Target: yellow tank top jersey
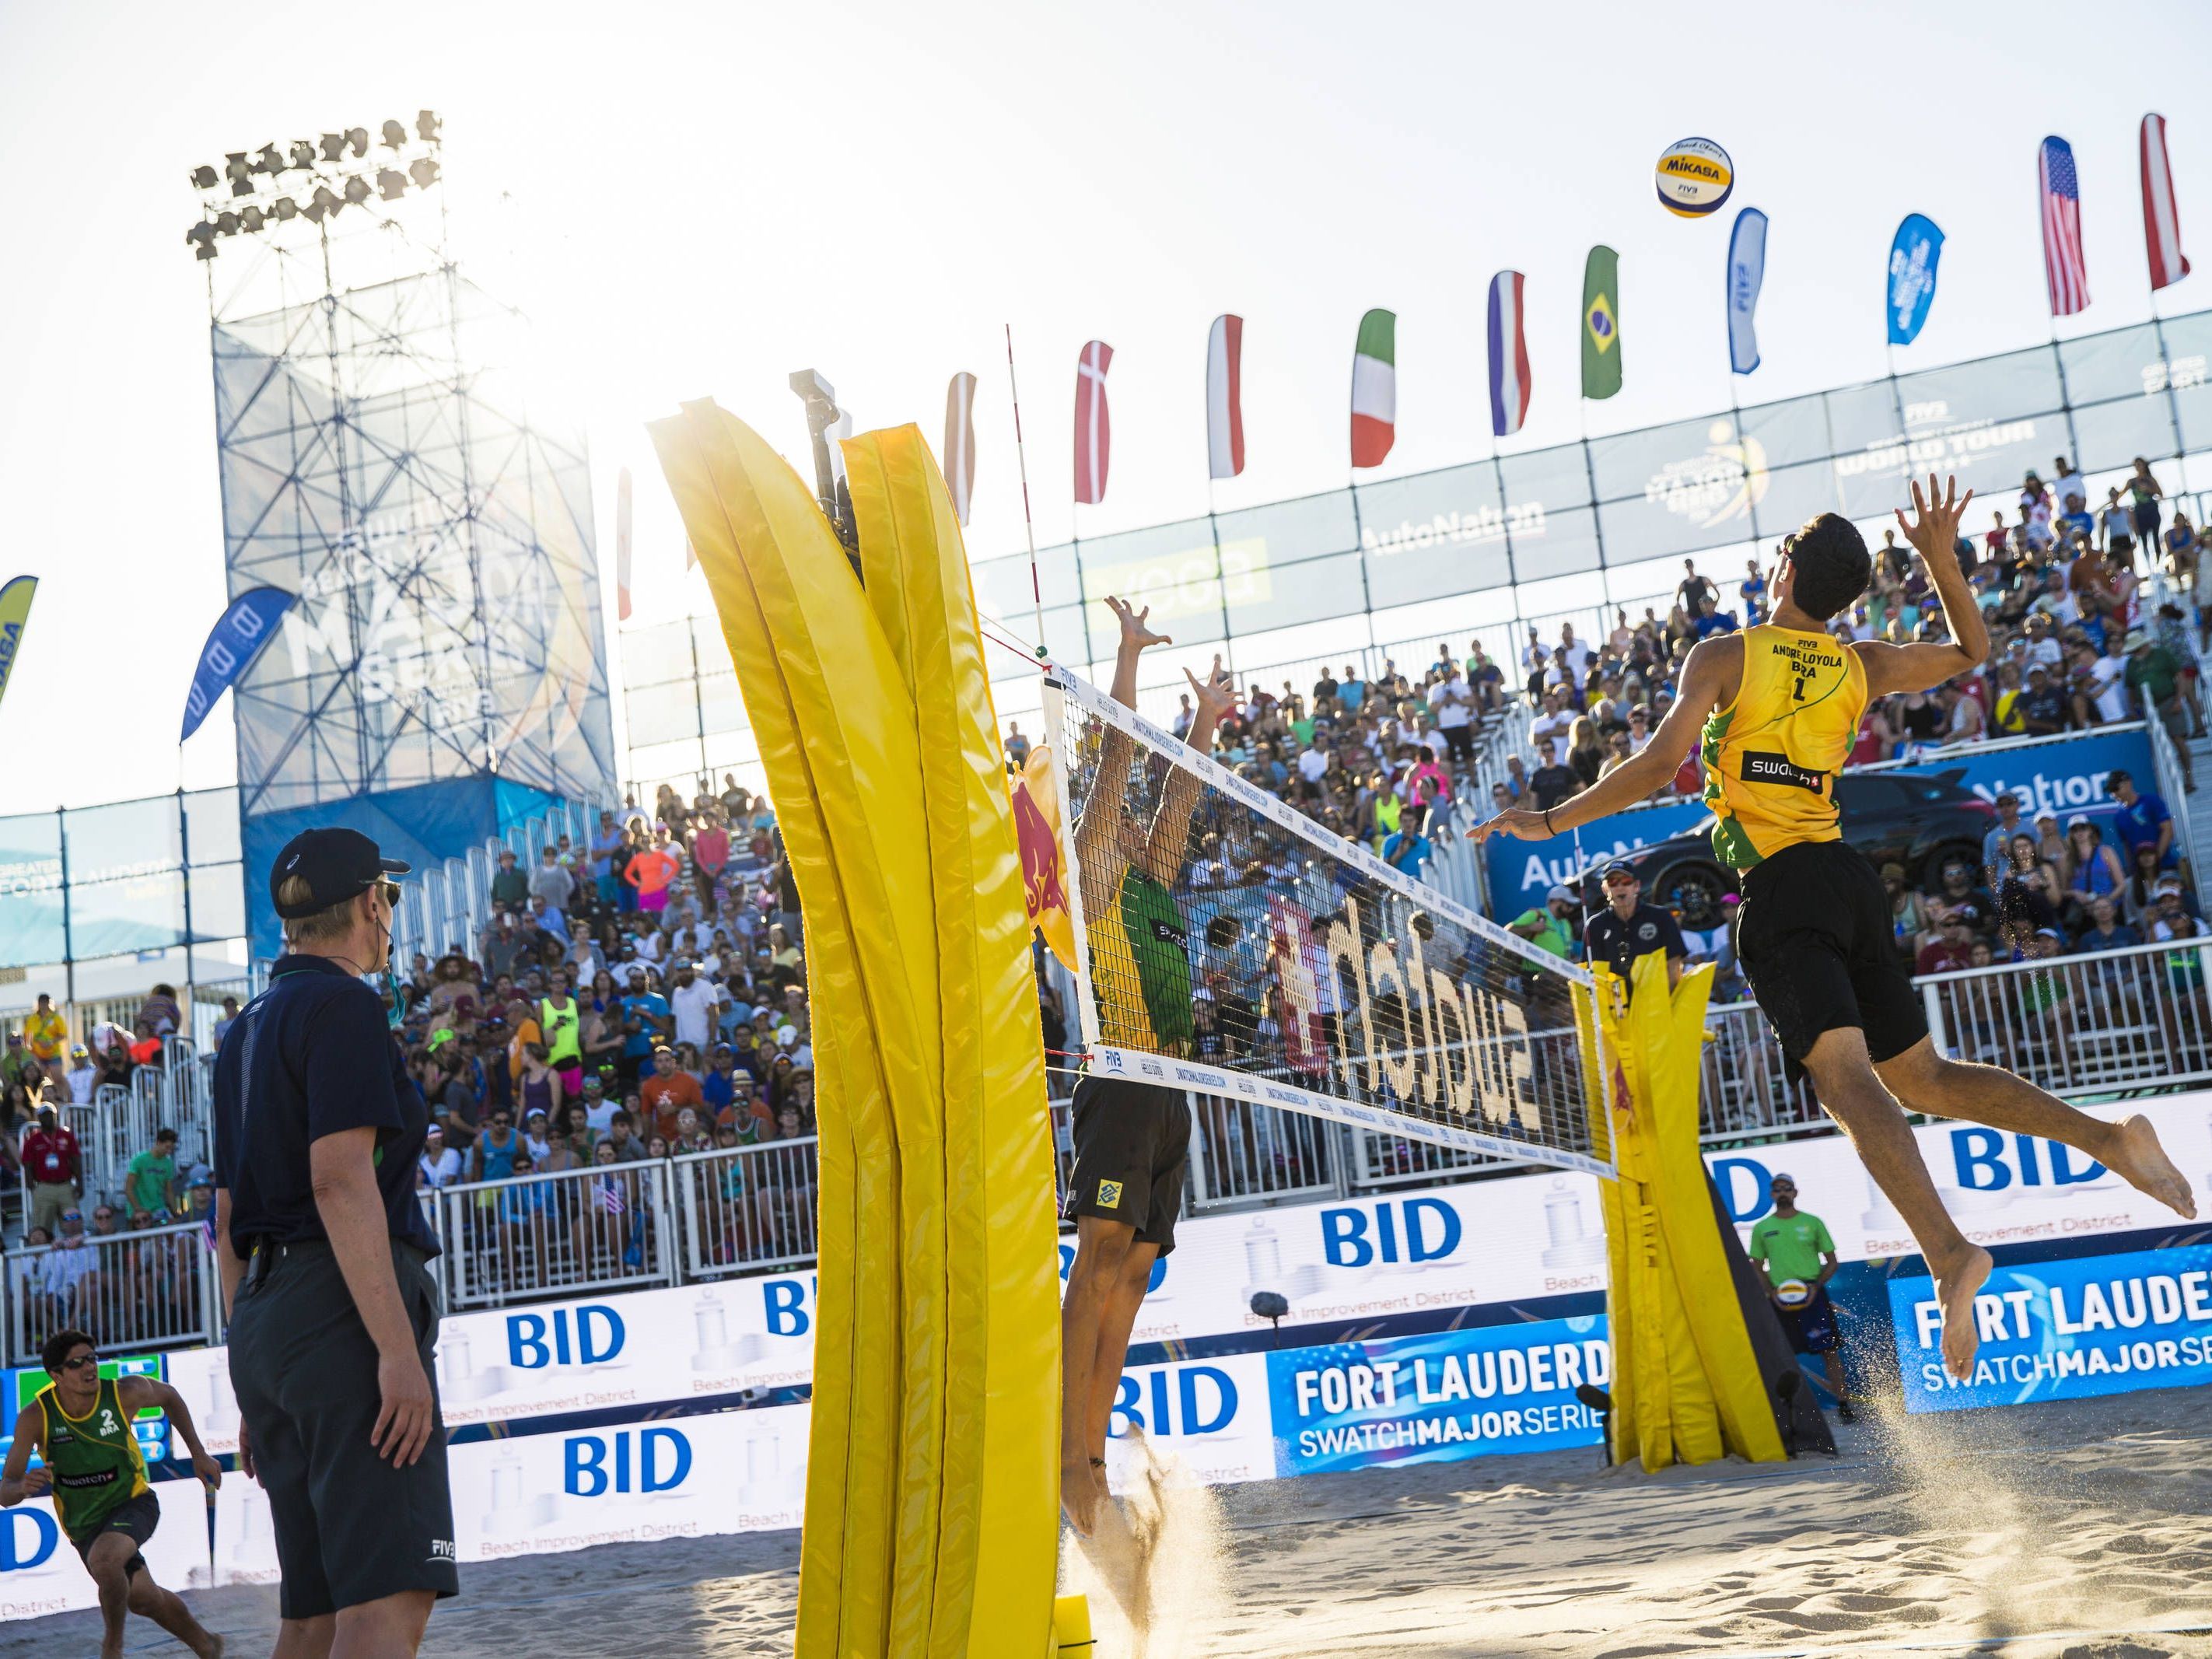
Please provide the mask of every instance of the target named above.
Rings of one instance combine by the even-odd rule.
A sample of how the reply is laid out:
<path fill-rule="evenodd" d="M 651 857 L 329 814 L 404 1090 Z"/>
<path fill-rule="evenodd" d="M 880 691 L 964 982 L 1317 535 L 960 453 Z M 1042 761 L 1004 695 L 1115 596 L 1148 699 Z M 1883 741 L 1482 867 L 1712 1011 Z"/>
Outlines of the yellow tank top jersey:
<path fill-rule="evenodd" d="M 1869 695 L 1864 668 L 1856 653 L 1829 635 L 1763 624 L 1744 630 L 1742 679 L 1734 702 L 1710 715 L 1703 730 L 1704 801 L 1717 817 L 1712 838 L 1717 857 L 1734 869 L 1748 870 L 1790 844 L 1840 838 L 1833 781 L 1854 744 Z"/>

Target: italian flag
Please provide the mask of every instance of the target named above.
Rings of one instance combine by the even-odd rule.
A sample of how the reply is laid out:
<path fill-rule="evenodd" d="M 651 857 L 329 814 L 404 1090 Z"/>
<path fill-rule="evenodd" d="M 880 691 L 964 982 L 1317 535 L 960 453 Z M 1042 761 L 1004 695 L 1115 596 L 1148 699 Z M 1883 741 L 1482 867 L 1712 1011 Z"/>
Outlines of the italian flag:
<path fill-rule="evenodd" d="M 1395 439 L 1395 313 L 1383 308 L 1367 311 L 1359 327 L 1353 365 L 1351 397 L 1351 437 L 1352 465 L 1355 469 L 1377 466 L 1387 458 Z"/>

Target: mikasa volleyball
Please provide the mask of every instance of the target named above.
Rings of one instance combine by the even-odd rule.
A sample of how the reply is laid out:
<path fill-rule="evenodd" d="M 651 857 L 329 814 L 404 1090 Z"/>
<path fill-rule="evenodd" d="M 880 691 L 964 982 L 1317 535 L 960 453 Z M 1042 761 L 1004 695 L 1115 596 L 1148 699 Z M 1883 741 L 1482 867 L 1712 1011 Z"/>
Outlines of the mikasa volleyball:
<path fill-rule="evenodd" d="M 1673 143 L 1660 157 L 1656 168 L 1657 196 L 1662 205 L 1678 216 L 1698 218 L 1714 213 L 1728 201 L 1733 187 L 1733 166 L 1726 151 L 1709 139 L 1691 137 Z"/>

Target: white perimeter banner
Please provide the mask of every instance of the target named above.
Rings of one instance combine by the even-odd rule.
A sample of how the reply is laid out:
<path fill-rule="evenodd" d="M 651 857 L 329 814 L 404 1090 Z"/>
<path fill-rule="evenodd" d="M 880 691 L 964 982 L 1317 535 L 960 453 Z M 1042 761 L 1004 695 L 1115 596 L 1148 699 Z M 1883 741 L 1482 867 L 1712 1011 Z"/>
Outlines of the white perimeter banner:
<path fill-rule="evenodd" d="M 0 1511 L 0 1621 L 98 1607 L 99 1599 L 94 1583 L 59 1527 L 50 1498 L 40 1497 Z M 210 1583 L 205 1488 L 196 1480 L 154 1482 L 152 1489 L 160 1501 L 161 1522 L 142 1551 L 156 1581 L 167 1589 L 205 1588 Z M 238 1475 L 225 1475 L 225 1488 L 252 1484 Z"/>
<path fill-rule="evenodd" d="M 464 1563 L 575 1550 L 595 1545 L 798 1528 L 803 1516 L 810 1407 L 804 1404 L 733 1411 L 569 1433 L 519 1436 L 454 1446 L 448 1452 L 458 1558 Z M 1129 1428 L 1140 1425 L 1160 1447 L 1181 1455 L 1196 1478 L 1210 1485 L 1276 1477 L 1266 1357 L 1249 1355 L 1133 1369 L 1125 1374 L 1109 1448 L 1109 1479 L 1118 1486 Z M 257 1483 L 230 1478 L 218 1493 L 213 1571 L 216 1583 L 275 1583 L 279 1574 L 266 1496 Z M 82 1581 L 86 1605 L 94 1605 L 88 1579 L 71 1558 L 66 1567 Z M 196 1557 L 205 1583 L 205 1549 Z"/>
<path fill-rule="evenodd" d="M 1290 1302 L 1286 1325 L 1346 1322 L 1603 1289 L 1606 1254 L 1595 1178 L 1550 1170 L 1482 1182 L 1182 1221 L 1174 1253 L 1159 1263 L 1132 1337 L 1141 1345 L 1268 1330 L 1248 1306 L 1255 1291 L 1277 1291 Z M 760 1277 L 447 1317 L 441 1326 L 438 1369 L 447 1420 L 453 1425 L 665 1403 L 810 1380 L 815 1285 L 808 1274 Z M 2061 1144 L 1948 1121 L 1917 1130 L 1919 1147 L 1948 1209 L 1975 1243 L 2010 1244 L 2174 1226 L 2179 1218 Z M 1912 1253 L 1911 1237 L 1841 1136 L 1709 1152 L 1706 1160 L 1742 1236 L 1771 1207 L 1766 1188 L 1773 1173 L 1792 1174 L 1804 1209 L 1824 1218 L 1846 1261 Z M 2202 1191 L 2212 1191 L 2212 1094 L 2197 1092 L 2095 1110 L 2112 1118 L 2138 1109 L 2152 1118 L 2174 1160 Z M 167 1365 L 213 1451 L 234 1451 L 237 1415 L 222 1349 L 173 1353 Z M 1060 1245 L 1063 1279 L 1073 1246 Z"/>

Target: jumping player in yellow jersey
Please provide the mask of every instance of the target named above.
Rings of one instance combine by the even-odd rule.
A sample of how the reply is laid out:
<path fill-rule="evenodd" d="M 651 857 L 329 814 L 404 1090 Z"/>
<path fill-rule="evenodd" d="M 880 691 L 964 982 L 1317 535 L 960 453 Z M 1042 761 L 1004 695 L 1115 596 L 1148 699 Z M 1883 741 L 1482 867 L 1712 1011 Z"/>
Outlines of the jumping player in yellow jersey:
<path fill-rule="evenodd" d="M 153 1620 L 204 1659 L 220 1659 L 224 1640 L 202 1627 L 174 1594 L 157 1584 L 139 1551 L 158 1525 L 160 1511 L 131 1425 L 136 1414 L 151 1407 L 163 1411 L 191 1452 L 194 1471 L 210 1491 L 221 1486 L 221 1467 L 204 1449 L 180 1395 L 158 1378 L 134 1376 L 101 1378 L 93 1339 L 82 1331 L 63 1330 L 43 1344 L 40 1360 L 52 1380 L 21 1413 L 0 1480 L 0 1506 L 12 1507 L 29 1498 L 51 1493 L 60 1525 L 97 1584 L 104 1624 L 101 1659 L 120 1659 L 126 1611 Z M 33 1450 L 42 1458 L 40 1468 L 27 1467 Z"/>
<path fill-rule="evenodd" d="M 1132 1328 L 1157 1259 L 1170 1251 L 1185 1176 L 1192 1120 L 1183 1091 L 1092 1070 L 1077 1084 L 1072 1113 L 1075 1158 L 1066 1206 L 1079 1231 L 1063 1304 L 1062 1502 L 1072 1524 L 1087 1536 L 1106 1490 L 1103 1450 Z M 1161 1055 L 1186 1054 L 1192 1036 L 1192 984 L 1182 916 L 1171 892 L 1188 857 L 1190 823 L 1200 787 L 1194 771 L 1172 768 L 1149 824 L 1129 811 L 1127 786 L 1136 744 L 1111 724 L 1104 728 L 1094 786 L 1073 836 L 1103 1044 Z M 1172 641 L 1146 628 L 1149 612 L 1108 597 L 1121 630 L 1111 696 L 1133 709 L 1140 652 Z M 1205 682 L 1188 673 L 1195 713 L 1186 742 L 1204 755 L 1234 695 L 1218 655 Z"/>
<path fill-rule="evenodd" d="M 1699 642 L 1686 660 L 1674 706 L 1642 752 L 1550 811 L 1508 810 L 1468 832 L 1477 841 L 1498 832 L 1530 840 L 1566 831 L 1644 799 L 1671 778 L 1694 741 L 1700 741 L 1717 855 L 1741 873 L 1738 952 L 1759 1006 L 1922 1248 L 1943 1311 L 1943 1360 L 1954 1376 L 1972 1377 L 1978 1340 L 1972 1298 L 1992 1269 L 1990 1253 L 1966 1240 L 1943 1208 L 1905 1120 L 1905 1109 L 2058 1140 L 2083 1151 L 2184 1217 L 2195 1216 L 2192 1192 L 2142 1115 L 2112 1123 L 2082 1114 L 2002 1068 L 1949 1060 L 1935 1051 L 1918 998 L 1893 952 L 1891 908 L 1873 865 L 1841 840 L 1834 787 L 1869 697 L 1929 690 L 1979 665 L 1988 652 L 1988 633 L 1954 550 L 1966 496 L 1933 478 L 1911 487 L 1916 519 L 1896 514 L 1940 599 L 1951 642 L 1840 644 L 1829 623 L 1859 598 L 1870 580 L 1870 557 L 1857 529 L 1838 514 L 1821 514 L 1784 540 L 1769 585 L 1775 604 L 1769 623 Z"/>

